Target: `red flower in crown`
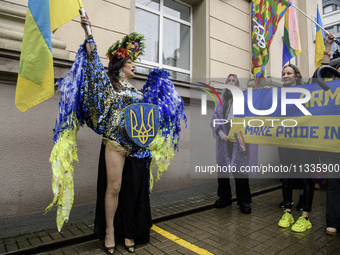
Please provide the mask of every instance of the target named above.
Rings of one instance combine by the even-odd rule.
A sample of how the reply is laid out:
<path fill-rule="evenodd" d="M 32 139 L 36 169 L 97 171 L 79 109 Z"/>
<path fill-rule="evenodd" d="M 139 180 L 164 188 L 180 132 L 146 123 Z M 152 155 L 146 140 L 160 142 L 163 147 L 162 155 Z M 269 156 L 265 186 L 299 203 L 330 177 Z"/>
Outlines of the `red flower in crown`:
<path fill-rule="evenodd" d="M 110 61 L 113 57 L 117 56 L 118 59 L 124 58 L 129 55 L 128 54 L 128 53 L 124 48 L 120 48 L 120 46 L 112 57 L 111 55 Z"/>
<path fill-rule="evenodd" d="M 110 60 L 110 62 L 117 61 L 117 59 L 121 59 L 123 58 L 130 57 L 133 61 L 137 59 L 138 55 L 143 55 L 145 46 L 144 40 L 144 36 L 142 34 L 138 34 L 135 32 L 133 32 L 128 35 L 124 36 L 121 41 L 118 40 L 114 43 L 112 45 L 108 50 L 106 54 L 106 55 Z"/>

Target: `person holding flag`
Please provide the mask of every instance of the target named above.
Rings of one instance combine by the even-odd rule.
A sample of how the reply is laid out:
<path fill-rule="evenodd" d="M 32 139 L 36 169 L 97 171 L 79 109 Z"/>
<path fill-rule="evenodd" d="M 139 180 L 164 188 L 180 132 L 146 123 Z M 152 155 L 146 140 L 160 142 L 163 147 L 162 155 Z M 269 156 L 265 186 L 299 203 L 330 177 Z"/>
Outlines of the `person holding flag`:
<path fill-rule="evenodd" d="M 329 64 L 332 54 L 331 50 L 333 42 L 334 42 L 335 38 L 335 36 L 331 33 L 325 33 L 325 40 L 326 44 L 325 46 L 325 50 L 322 56 L 321 66 L 322 65 L 329 65 Z"/>
<path fill-rule="evenodd" d="M 109 48 L 107 54 L 110 59 L 107 76 L 96 50 L 90 47 L 90 43 L 93 43 L 93 39 L 89 39 L 86 29 L 86 25 L 91 26 L 90 19 L 86 16 L 81 16 L 81 24 L 85 31 L 85 43 L 86 51 L 84 67 L 84 83 L 80 92 L 83 96 L 83 110 L 87 125 L 96 132 L 103 135 L 103 142 L 98 179 L 96 214 L 94 232 L 100 239 L 104 239 L 105 250 L 111 254 L 116 250 L 115 240 L 119 231 L 124 239 L 125 249 L 130 252 L 134 252 L 136 242 L 144 243 L 149 241 L 149 231 L 152 225 L 149 195 L 149 170 L 151 153 L 148 147 L 139 147 L 131 141 L 125 130 L 125 122 L 123 112 L 126 106 L 135 103 L 141 103 L 143 99 L 143 94 L 130 84 L 129 80 L 134 77 L 135 66 L 133 62 L 139 55 L 144 53 L 145 46 L 143 35 L 135 33 L 123 37 L 122 41 L 118 41 Z M 115 216 L 119 218 L 121 229 L 115 228 Z M 131 187 L 126 187 L 126 178 L 132 179 L 130 183 Z M 128 170 L 130 177 L 125 176 Z"/>
<path fill-rule="evenodd" d="M 322 58 L 320 62 L 320 66 L 317 68 L 309 82 L 310 83 L 314 83 L 316 78 L 317 78 L 317 72 L 320 67 L 321 66 L 325 66 L 329 65 L 332 54 L 331 49 L 332 45 L 335 40 L 335 36 L 331 33 L 325 33 L 325 35 L 324 39 L 326 43 L 326 45 L 324 46 L 322 46 L 323 51 Z M 317 59 L 317 56 L 315 56 L 315 59 Z M 317 45 L 316 46 L 317 48 Z"/>
<path fill-rule="evenodd" d="M 167 71 L 160 69 L 154 69 L 150 72 L 146 83 L 140 92 L 128 81 L 135 77 L 135 60 L 145 52 L 144 35 L 133 32 L 112 44 L 109 48 L 106 55 L 109 59 L 108 71 L 107 74 L 95 47 L 93 38 L 89 36 L 86 27 L 92 25 L 87 15 L 81 15 L 81 25 L 85 31 L 85 42 L 77 53 L 84 54 L 83 71 L 83 78 L 79 89 L 82 115 L 87 125 L 97 133 L 103 136 L 103 140 L 98 169 L 96 213 L 94 231 L 95 235 L 100 239 L 104 239 L 105 250 L 110 254 L 114 253 L 117 239 L 122 239 L 126 250 L 131 253 L 135 251 L 136 244 L 149 242 L 151 225 L 150 192 L 153 182 L 151 167 L 157 165 L 157 177 L 167 169 L 173 156 L 173 152 L 178 146 L 181 119 L 187 121 L 184 112 L 184 101 L 177 93 Z M 149 133 L 145 131 L 145 125 L 154 128 L 155 137 L 150 145 L 143 146 L 133 140 L 133 134 L 128 133 L 129 120 L 136 115 L 126 115 L 126 108 L 142 103 L 153 105 L 158 112 L 153 114 L 147 113 L 149 122 L 145 124 L 142 111 L 140 117 L 143 123 L 129 123 L 138 129 L 139 137 L 146 137 Z M 159 122 L 159 129 L 153 126 L 153 122 Z M 158 119 L 150 120 L 154 114 Z"/>
<path fill-rule="evenodd" d="M 222 93 L 223 100 L 222 103 L 217 103 L 212 116 L 210 125 L 212 130 L 213 136 L 216 140 L 216 164 L 222 167 L 235 168 L 236 172 L 232 171 L 222 172 L 218 172 L 218 187 L 217 194 L 219 198 L 215 203 L 215 208 L 223 208 L 232 204 L 232 195 L 230 183 L 230 176 L 234 176 L 236 191 L 237 203 L 239 206 L 242 213 L 247 214 L 251 214 L 251 208 L 250 203 L 252 202 L 249 184 L 249 172 L 242 172 L 242 167 L 257 165 L 258 155 L 258 146 L 254 144 L 243 144 L 243 146 L 237 146 L 237 144 L 229 141 L 228 136 L 231 127 L 230 122 L 233 118 L 233 96 L 229 89 L 225 88 Z M 232 73 L 227 76 L 226 84 L 239 87 L 242 90 L 242 86 L 237 75 Z M 228 124 L 215 125 L 213 121 L 217 119 L 224 119 L 228 120 Z"/>

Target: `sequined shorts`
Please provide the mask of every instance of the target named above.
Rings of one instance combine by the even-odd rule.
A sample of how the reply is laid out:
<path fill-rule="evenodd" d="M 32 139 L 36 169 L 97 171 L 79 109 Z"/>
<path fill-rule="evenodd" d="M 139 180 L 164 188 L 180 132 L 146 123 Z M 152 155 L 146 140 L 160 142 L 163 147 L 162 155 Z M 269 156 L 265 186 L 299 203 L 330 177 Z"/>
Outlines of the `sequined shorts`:
<path fill-rule="evenodd" d="M 119 152 L 122 155 L 127 156 L 131 153 L 130 152 L 126 150 L 123 146 L 116 141 L 103 137 L 103 143 L 107 146 L 112 150 Z"/>

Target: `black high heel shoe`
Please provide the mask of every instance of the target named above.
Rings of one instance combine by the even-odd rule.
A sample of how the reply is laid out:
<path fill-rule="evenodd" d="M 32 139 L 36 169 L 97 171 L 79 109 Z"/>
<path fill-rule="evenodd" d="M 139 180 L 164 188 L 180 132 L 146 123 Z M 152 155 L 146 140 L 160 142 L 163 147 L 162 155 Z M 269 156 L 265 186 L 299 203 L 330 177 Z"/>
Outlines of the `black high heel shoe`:
<path fill-rule="evenodd" d="M 109 247 L 105 247 L 104 245 L 105 251 L 109 254 L 113 254 L 115 252 L 116 248 L 115 246 Z"/>
<path fill-rule="evenodd" d="M 132 253 L 136 252 L 135 251 L 135 244 L 133 245 L 128 246 L 124 244 L 125 249 L 129 252 Z"/>

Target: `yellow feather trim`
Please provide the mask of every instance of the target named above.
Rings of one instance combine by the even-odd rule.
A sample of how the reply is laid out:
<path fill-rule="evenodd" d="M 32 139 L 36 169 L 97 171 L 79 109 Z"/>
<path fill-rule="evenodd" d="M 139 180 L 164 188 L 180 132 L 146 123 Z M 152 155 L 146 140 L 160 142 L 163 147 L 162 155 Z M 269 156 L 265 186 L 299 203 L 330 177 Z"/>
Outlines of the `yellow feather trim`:
<path fill-rule="evenodd" d="M 171 135 L 166 138 L 160 134 L 163 132 L 160 129 L 154 140 L 150 143 L 149 147 L 151 151 L 152 155 L 152 160 L 150 166 L 150 189 L 152 189 L 154 181 L 152 172 L 152 168 L 153 166 L 157 166 L 157 176 L 156 181 L 160 179 L 161 175 L 167 170 L 174 155 L 174 146 L 172 142 Z"/>
<path fill-rule="evenodd" d="M 56 216 L 57 226 L 58 230 L 60 231 L 64 223 L 68 221 L 69 215 L 73 204 L 74 198 L 74 181 L 73 183 L 74 170 L 73 161 L 79 162 L 78 161 L 76 139 L 77 133 L 80 126 L 75 116 L 72 117 L 73 121 L 68 129 L 63 130 L 57 141 L 54 145 L 49 161 L 51 162 L 53 175 L 52 184 L 52 188 L 54 196 L 53 202 L 44 210 L 46 214 L 56 203 L 57 209 L 57 218 Z"/>

